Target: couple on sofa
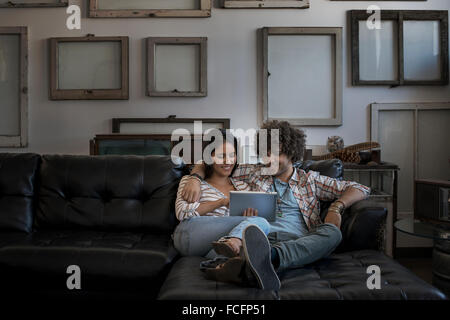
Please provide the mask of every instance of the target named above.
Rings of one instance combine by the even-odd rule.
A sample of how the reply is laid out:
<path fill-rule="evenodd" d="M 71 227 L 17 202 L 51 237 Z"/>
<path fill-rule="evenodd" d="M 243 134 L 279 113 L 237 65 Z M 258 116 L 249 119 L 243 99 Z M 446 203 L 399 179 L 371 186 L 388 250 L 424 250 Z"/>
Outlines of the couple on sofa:
<path fill-rule="evenodd" d="M 175 246 L 182 255 L 204 256 L 210 259 L 201 266 L 207 277 L 218 281 L 231 282 L 249 285 L 256 285 L 265 290 L 279 290 L 280 282 L 277 273 L 289 268 L 298 268 L 330 255 L 341 241 L 341 215 L 346 207 L 366 198 L 371 189 L 355 182 L 337 180 L 312 171 L 306 172 L 292 165 L 303 158 L 306 136 L 302 130 L 294 128 L 286 121 L 268 121 L 261 128 L 267 131 L 267 158 L 265 162 L 279 166 L 277 172 L 272 175 L 265 175 L 264 165 L 237 165 L 237 139 L 222 132 L 223 144 L 215 148 L 211 154 L 212 164 L 196 164 L 189 176 L 184 176 L 180 182 L 175 206 L 177 218 L 181 221 L 174 233 L 173 237 Z M 229 191 L 246 191 L 277 192 L 277 212 L 275 221 L 270 223 L 257 215 L 257 209 L 247 208 L 241 216 L 229 216 Z M 271 131 L 278 128 L 279 146 L 279 153 L 270 151 Z M 334 201 L 330 206 L 323 222 L 320 217 L 319 200 Z"/>

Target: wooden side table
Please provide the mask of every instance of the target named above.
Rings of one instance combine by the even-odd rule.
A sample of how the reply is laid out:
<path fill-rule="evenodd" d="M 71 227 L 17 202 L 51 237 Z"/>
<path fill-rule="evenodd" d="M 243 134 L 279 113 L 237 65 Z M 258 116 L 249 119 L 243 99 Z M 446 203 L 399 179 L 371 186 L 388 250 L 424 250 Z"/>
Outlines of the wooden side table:
<path fill-rule="evenodd" d="M 391 257 L 395 257 L 396 239 L 394 228 L 394 222 L 397 221 L 397 199 L 398 177 L 399 166 L 392 163 L 383 162 L 376 165 L 344 163 L 344 180 L 355 181 L 371 188 L 371 194 L 368 199 L 363 200 L 364 205 L 387 208 L 388 212 L 385 229 L 384 252 Z"/>

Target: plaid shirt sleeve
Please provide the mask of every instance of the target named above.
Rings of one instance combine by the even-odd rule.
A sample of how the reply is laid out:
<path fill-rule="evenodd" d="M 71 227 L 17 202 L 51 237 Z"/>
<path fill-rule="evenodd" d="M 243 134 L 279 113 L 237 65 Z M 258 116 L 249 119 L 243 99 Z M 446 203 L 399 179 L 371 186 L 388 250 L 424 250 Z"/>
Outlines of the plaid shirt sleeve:
<path fill-rule="evenodd" d="M 260 174 L 260 166 L 256 164 L 242 164 L 238 165 L 233 173 L 233 178 L 238 181 L 243 181 L 247 183 L 252 183 L 250 182 L 254 180 L 254 178 Z"/>
<path fill-rule="evenodd" d="M 322 175 L 318 172 L 310 171 L 312 177 L 314 181 L 315 189 L 315 193 L 317 197 L 321 200 L 327 201 L 331 201 L 335 199 L 340 197 L 346 191 L 351 188 L 357 189 L 364 193 L 366 199 L 370 195 L 371 189 L 366 186 L 353 181 L 345 181 L 339 180 Z"/>

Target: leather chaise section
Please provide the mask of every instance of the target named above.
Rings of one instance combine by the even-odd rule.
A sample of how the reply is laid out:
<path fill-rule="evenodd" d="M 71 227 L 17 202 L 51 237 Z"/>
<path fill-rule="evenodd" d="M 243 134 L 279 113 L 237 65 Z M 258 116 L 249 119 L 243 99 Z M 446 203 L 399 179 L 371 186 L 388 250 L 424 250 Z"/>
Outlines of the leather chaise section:
<path fill-rule="evenodd" d="M 332 255 L 313 264 L 297 269 L 291 269 L 280 274 L 281 286 L 278 297 L 282 300 L 412 300 L 434 299 L 438 300 L 445 299 L 445 295 L 437 289 L 420 279 L 408 270 L 382 253 L 372 250 L 357 251 Z M 191 299 L 195 300 L 260 299 L 278 299 L 277 295 L 273 292 L 267 292 L 254 288 L 250 288 L 229 284 L 224 284 L 211 280 L 207 280 L 198 265 L 205 258 L 195 257 L 183 257 L 172 268 L 157 298 L 164 300 Z M 376 265 L 380 267 L 381 273 L 381 290 L 368 290 L 367 281 L 369 275 L 366 268 L 371 265 Z"/>

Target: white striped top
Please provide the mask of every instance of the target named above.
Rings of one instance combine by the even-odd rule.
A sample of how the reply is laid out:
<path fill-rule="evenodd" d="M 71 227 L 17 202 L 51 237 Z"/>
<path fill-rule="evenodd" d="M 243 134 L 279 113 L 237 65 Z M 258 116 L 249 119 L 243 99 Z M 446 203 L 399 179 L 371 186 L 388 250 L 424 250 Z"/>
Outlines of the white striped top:
<path fill-rule="evenodd" d="M 207 181 L 202 180 L 201 185 L 201 194 L 199 202 L 190 203 L 184 200 L 181 194 L 187 181 L 190 179 L 190 176 L 184 176 L 181 180 L 179 186 L 175 206 L 176 216 L 179 221 L 195 216 L 199 216 L 199 214 L 196 210 L 202 202 L 215 201 L 226 197 L 221 191 L 211 185 Z M 251 189 L 248 184 L 242 181 L 235 180 L 234 178 L 230 178 L 230 182 L 233 184 L 234 188 L 238 191 L 247 191 Z M 222 206 L 206 214 L 206 216 L 229 216 L 229 210 L 226 206 Z"/>

